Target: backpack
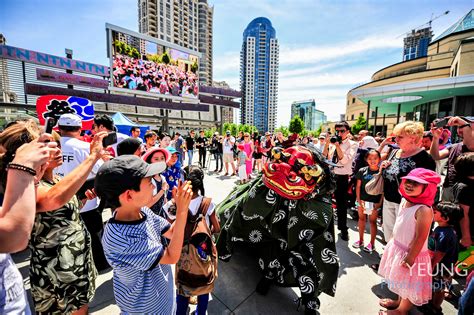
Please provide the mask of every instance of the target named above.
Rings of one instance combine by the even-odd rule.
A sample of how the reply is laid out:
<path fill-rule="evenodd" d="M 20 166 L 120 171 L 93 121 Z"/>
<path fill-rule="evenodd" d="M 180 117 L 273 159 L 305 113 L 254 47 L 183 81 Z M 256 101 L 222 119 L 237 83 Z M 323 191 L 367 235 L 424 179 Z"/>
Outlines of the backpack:
<path fill-rule="evenodd" d="M 178 289 L 178 294 L 186 296 L 200 295 L 212 292 L 218 275 L 217 268 L 217 251 L 215 243 L 213 242 L 210 229 L 206 222 L 206 214 L 210 205 L 211 199 L 204 197 L 195 216 L 188 214 L 184 235 L 184 241 L 180 258 L 176 265 L 176 285 Z"/>

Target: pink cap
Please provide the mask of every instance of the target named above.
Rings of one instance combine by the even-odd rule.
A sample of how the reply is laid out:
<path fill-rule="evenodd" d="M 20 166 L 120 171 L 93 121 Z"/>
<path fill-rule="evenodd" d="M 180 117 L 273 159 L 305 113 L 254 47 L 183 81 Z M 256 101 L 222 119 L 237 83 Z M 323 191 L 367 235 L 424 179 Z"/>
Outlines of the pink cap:
<path fill-rule="evenodd" d="M 147 158 L 154 154 L 156 152 L 162 152 L 165 157 L 166 164 L 169 161 L 170 155 L 169 151 L 163 148 L 155 147 L 150 149 L 142 156 L 142 160 L 146 162 Z"/>
<path fill-rule="evenodd" d="M 434 171 L 423 168 L 416 168 L 409 172 L 410 173 L 406 176 L 402 177 L 402 179 L 407 179 L 415 181 L 422 184 L 434 184 L 438 185 L 441 181 L 441 177 L 435 172 Z"/>

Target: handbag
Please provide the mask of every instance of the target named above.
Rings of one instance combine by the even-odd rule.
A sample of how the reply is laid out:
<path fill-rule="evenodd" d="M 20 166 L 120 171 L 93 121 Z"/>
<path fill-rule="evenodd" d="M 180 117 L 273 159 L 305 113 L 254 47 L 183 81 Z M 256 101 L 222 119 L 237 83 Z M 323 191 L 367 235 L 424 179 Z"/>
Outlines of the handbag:
<path fill-rule="evenodd" d="M 384 190 L 384 180 L 381 171 L 373 176 L 371 180 L 369 180 L 365 186 L 366 193 L 370 195 L 378 195 L 383 194 Z M 392 159 L 395 155 L 397 150 L 393 150 L 390 155 L 387 161 L 391 161 Z"/>
<path fill-rule="evenodd" d="M 384 181 L 383 177 L 381 173 L 376 173 L 378 174 L 374 174 L 371 180 L 365 185 L 365 189 L 368 195 L 379 195 L 383 193 L 384 191 Z"/>

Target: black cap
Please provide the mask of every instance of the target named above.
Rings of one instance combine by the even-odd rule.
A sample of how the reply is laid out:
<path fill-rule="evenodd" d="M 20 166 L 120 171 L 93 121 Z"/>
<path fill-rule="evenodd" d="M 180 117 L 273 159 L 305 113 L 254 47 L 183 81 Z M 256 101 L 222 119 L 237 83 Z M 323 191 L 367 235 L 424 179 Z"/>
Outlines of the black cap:
<path fill-rule="evenodd" d="M 138 139 L 130 137 L 130 138 L 125 139 L 118 144 L 117 147 L 117 154 L 118 156 L 125 155 L 133 155 L 138 149 L 141 145 L 141 143 Z"/>
<path fill-rule="evenodd" d="M 163 172 L 166 168 L 166 162 L 161 162 L 148 164 L 138 157 L 133 155 L 123 155 L 106 162 L 99 169 L 95 178 L 95 191 L 98 196 L 106 199 L 118 196 L 127 190 L 132 188 L 144 178 L 153 176 Z"/>

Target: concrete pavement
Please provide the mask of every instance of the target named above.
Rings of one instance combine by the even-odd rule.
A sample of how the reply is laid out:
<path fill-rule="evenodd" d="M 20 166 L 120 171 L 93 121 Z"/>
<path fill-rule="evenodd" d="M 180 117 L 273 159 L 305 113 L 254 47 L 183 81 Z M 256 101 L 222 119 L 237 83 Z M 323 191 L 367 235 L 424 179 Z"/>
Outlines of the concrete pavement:
<path fill-rule="evenodd" d="M 299 297 L 299 290 L 295 288 L 288 288 L 272 287 L 267 296 L 261 296 L 255 292 L 255 287 L 260 278 L 259 269 L 255 260 L 246 252 L 245 248 L 239 248 L 229 263 L 219 262 L 219 276 L 208 309 L 208 314 L 291 314 L 304 313 L 304 307 L 297 309 L 297 305 L 294 301 Z M 348 219 L 350 242 L 344 242 L 336 235 L 337 252 L 340 260 L 340 269 L 335 298 L 324 295 L 320 296 L 321 303 L 320 314 L 376 314 L 380 308 L 378 304 L 379 297 L 391 297 L 390 292 L 381 285 L 381 278 L 372 271 L 369 266 L 379 261 L 377 253 L 370 254 L 351 247 L 352 242 L 357 239 L 357 222 Z M 112 270 L 98 276 L 96 283 L 97 290 L 93 301 L 90 306 L 90 313 L 95 314 L 119 314 L 119 309 L 116 305 L 113 294 L 112 277 Z M 224 176 L 208 172 L 205 181 L 206 195 L 210 196 L 216 204 L 223 200 L 238 181 L 237 177 Z M 25 284 L 29 292 L 28 267 L 29 269 L 28 252 L 26 251 L 13 256 L 25 280 Z M 452 305 L 445 301 L 442 306 L 445 314 L 456 314 L 457 310 Z M 377 235 L 376 250 L 381 253 L 382 247 L 379 235 Z M 216 166 L 212 160 L 211 170 Z M 421 314 L 414 310 L 411 314 Z M 104 216 L 111 215 L 107 211 Z M 191 311 L 196 307 L 191 306 Z M 370 235 L 366 234 L 366 240 Z"/>

